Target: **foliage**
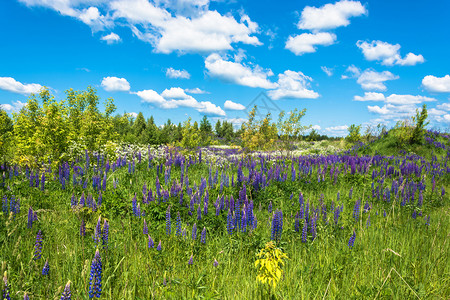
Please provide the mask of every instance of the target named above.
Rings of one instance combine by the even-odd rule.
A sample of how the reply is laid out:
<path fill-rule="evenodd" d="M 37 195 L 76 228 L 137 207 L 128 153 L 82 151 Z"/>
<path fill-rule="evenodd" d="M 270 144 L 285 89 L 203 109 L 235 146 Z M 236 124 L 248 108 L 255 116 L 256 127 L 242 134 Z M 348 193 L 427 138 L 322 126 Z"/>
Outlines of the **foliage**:
<path fill-rule="evenodd" d="M 191 124 L 191 118 L 189 117 L 184 123 L 182 129 L 182 138 L 180 142 L 179 141 L 179 146 L 190 149 L 193 149 L 201 145 L 201 136 L 199 130 L 192 125 Z"/>
<path fill-rule="evenodd" d="M 284 259 L 288 258 L 286 254 L 280 249 L 276 247 L 274 242 L 270 240 L 265 246 L 257 255 L 258 258 L 255 262 L 255 267 L 258 268 L 258 274 L 256 280 L 265 285 L 266 284 L 275 289 L 283 274 L 282 266 L 284 265 Z"/>
<path fill-rule="evenodd" d="M 257 105 L 255 105 L 249 114 L 247 122 L 243 123 L 241 128 L 242 132 L 241 137 L 243 146 L 251 150 L 261 149 L 264 150 L 271 149 L 277 139 L 277 131 L 276 124 L 271 122 L 271 115 L 269 111 L 263 120 L 256 120 Z"/>
<path fill-rule="evenodd" d="M 410 143 L 413 144 L 420 144 L 422 143 L 424 138 L 425 128 L 429 123 L 430 122 L 426 122 L 426 120 L 428 116 L 426 106 L 424 103 L 420 112 L 417 108 L 416 111 L 416 116 L 413 117 L 413 122 L 415 122 L 415 126 L 413 130 Z"/>
<path fill-rule="evenodd" d="M 306 114 L 306 109 L 299 111 L 297 108 L 287 114 L 290 116 L 286 119 L 284 119 L 285 115 L 285 111 L 280 111 L 277 124 L 278 132 L 279 136 L 283 144 L 284 149 L 290 150 L 292 147 L 292 142 L 299 139 L 304 131 L 310 128 L 312 126 L 306 126 L 301 124 L 301 118 Z"/>
<path fill-rule="evenodd" d="M 13 123 L 11 119 L 5 111 L 1 109 L 1 105 L 0 108 L 0 163 L 5 161 L 7 158 L 10 151 L 10 148 L 12 143 L 13 133 Z"/>
<path fill-rule="evenodd" d="M 348 132 L 349 132 L 346 138 L 346 141 L 350 143 L 355 143 L 361 141 L 361 135 L 360 133 L 361 129 L 361 125 L 357 125 L 353 124 L 348 128 Z"/>

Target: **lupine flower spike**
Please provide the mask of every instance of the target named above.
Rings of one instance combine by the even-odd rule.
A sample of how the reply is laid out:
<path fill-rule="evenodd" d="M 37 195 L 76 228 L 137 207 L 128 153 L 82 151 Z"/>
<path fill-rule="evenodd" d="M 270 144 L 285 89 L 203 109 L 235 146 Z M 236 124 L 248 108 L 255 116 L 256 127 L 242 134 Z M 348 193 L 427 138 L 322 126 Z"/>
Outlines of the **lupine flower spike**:
<path fill-rule="evenodd" d="M 92 260 L 90 277 L 89 298 L 93 298 L 95 297 L 99 298 L 101 297 L 102 287 L 102 264 L 100 254 L 98 249 L 97 249 L 93 260 Z"/>
<path fill-rule="evenodd" d="M 42 275 L 49 275 L 49 266 L 48 259 L 47 259 L 42 270 Z"/>
<path fill-rule="evenodd" d="M 33 259 L 36 260 L 40 259 L 41 258 L 42 244 L 42 235 L 41 230 L 39 230 L 36 237 L 35 248 Z"/>
<path fill-rule="evenodd" d="M 71 296 L 70 283 L 71 283 L 69 280 L 65 286 L 64 290 L 60 299 L 61 300 L 71 300 Z"/>

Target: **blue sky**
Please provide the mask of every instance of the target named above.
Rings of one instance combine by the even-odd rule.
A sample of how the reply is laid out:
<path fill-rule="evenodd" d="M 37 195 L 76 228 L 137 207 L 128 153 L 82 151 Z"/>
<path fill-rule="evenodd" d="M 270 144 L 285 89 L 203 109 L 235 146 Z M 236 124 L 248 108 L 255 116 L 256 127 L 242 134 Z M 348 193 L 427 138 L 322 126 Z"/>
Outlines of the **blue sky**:
<path fill-rule="evenodd" d="M 412 115 L 422 104 L 426 103 L 432 127 L 448 130 L 450 123 L 450 38 L 448 16 L 450 1 L 321 1 L 291 1 L 129 0 L 5 0 L 0 3 L 0 105 L 9 112 L 18 111 L 31 92 L 37 92 L 41 86 L 48 86 L 57 98 L 62 100 L 66 89 L 84 90 L 89 85 L 94 86 L 102 100 L 113 96 L 120 112 L 134 113 L 142 111 L 146 117 L 153 115 L 158 125 L 169 119 L 177 123 L 189 117 L 199 121 L 205 113 L 212 121 L 228 119 L 238 125 L 246 118 L 245 108 L 262 92 L 266 93 L 280 110 L 307 109 L 305 122 L 327 135 L 345 135 L 350 124 L 376 125 L 380 123 L 392 126 L 396 121 Z"/>

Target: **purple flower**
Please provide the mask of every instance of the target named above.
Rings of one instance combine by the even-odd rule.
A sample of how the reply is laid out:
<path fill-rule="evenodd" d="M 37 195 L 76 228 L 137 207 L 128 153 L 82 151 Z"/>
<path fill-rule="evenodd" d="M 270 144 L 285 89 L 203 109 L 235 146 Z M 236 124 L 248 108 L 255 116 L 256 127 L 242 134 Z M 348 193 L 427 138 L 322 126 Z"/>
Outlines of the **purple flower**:
<path fill-rule="evenodd" d="M 105 218 L 104 222 L 102 234 L 102 240 L 103 248 L 106 249 L 107 249 L 108 245 L 109 233 L 109 224 Z"/>
<path fill-rule="evenodd" d="M 205 244 L 206 242 L 206 228 L 204 227 L 201 233 L 201 243 Z"/>
<path fill-rule="evenodd" d="M 25 293 L 24 296 L 24 300 L 29 300 L 29 297 L 27 293 Z"/>
<path fill-rule="evenodd" d="M 158 246 L 157 247 L 157 251 L 161 251 L 162 250 L 161 241 L 160 239 Z"/>
<path fill-rule="evenodd" d="M 194 240 L 196 240 L 197 230 L 197 226 L 195 222 L 192 229 L 192 240 L 196 241 Z"/>
<path fill-rule="evenodd" d="M 4 283 L 4 288 L 2 292 L 3 292 L 2 295 L 3 293 L 3 298 L 1 299 L 11 300 L 9 293 L 9 288 L 8 284 L 7 275 L 6 271 L 5 271 L 3 279 Z"/>
<path fill-rule="evenodd" d="M 35 248 L 33 260 L 37 260 L 41 258 L 42 246 L 42 235 L 41 230 L 39 230 L 36 237 Z"/>
<path fill-rule="evenodd" d="M 188 262 L 188 265 L 193 265 L 193 255 L 192 253 Z"/>
<path fill-rule="evenodd" d="M 272 201 L 270 201 L 268 208 L 268 212 L 271 213 L 272 213 Z"/>
<path fill-rule="evenodd" d="M 154 242 L 150 235 L 148 235 L 148 248 L 153 248 L 154 246 Z"/>
<path fill-rule="evenodd" d="M 180 213 L 178 212 L 177 211 L 176 227 L 176 236 L 181 236 L 182 232 L 181 231 L 181 222 Z"/>
<path fill-rule="evenodd" d="M 279 241 L 281 238 L 282 231 L 283 229 L 283 215 L 281 210 L 278 210 L 274 213 L 272 221 L 271 238 L 272 240 Z"/>
<path fill-rule="evenodd" d="M 49 266 L 48 259 L 47 259 L 42 270 L 42 275 L 44 275 L 44 276 L 49 274 Z"/>
<path fill-rule="evenodd" d="M 215 258 L 213 264 L 214 267 L 218 267 L 219 264 L 217 260 Z"/>
<path fill-rule="evenodd" d="M 304 225 L 302 229 L 302 242 L 305 243 L 307 242 L 307 237 L 308 225 L 305 219 L 304 224 Z"/>
<path fill-rule="evenodd" d="M 144 235 L 148 235 L 148 226 L 146 221 L 144 218 L 143 229 L 143 233 Z"/>
<path fill-rule="evenodd" d="M 99 298 L 101 297 L 102 287 L 102 264 L 100 254 L 98 249 L 97 249 L 93 260 L 92 260 L 90 276 L 89 293 L 89 298 L 93 298 L 95 297 Z"/>
<path fill-rule="evenodd" d="M 67 284 L 66 284 L 60 300 L 71 300 L 71 294 L 70 285 L 70 281 L 68 281 Z"/>
<path fill-rule="evenodd" d="M 348 245 L 350 249 L 354 246 L 355 238 L 356 240 L 356 234 L 354 230 L 353 233 L 349 240 Z"/>

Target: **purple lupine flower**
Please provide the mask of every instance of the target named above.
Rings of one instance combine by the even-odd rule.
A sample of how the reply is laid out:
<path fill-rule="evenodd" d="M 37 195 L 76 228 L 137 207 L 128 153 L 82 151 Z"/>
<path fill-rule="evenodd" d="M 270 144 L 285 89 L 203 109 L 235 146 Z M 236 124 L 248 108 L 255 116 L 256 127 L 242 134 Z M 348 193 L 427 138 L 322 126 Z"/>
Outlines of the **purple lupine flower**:
<path fill-rule="evenodd" d="M 43 173 L 41 179 L 41 191 L 44 191 L 45 187 L 45 173 Z"/>
<path fill-rule="evenodd" d="M 97 205 L 100 206 L 101 206 L 102 202 L 102 194 L 100 190 L 99 194 L 98 199 L 97 203 L 98 201 Z"/>
<path fill-rule="evenodd" d="M 24 296 L 24 300 L 29 300 L 29 298 L 28 293 L 25 293 Z"/>
<path fill-rule="evenodd" d="M 42 246 L 42 234 L 41 230 L 39 230 L 36 237 L 35 248 L 33 259 L 36 260 L 40 259 L 41 258 Z"/>
<path fill-rule="evenodd" d="M 108 245 L 109 233 L 109 224 L 105 218 L 104 222 L 102 234 L 102 240 L 103 248 L 106 249 L 107 249 Z"/>
<path fill-rule="evenodd" d="M 231 209 L 230 209 L 227 216 L 227 233 L 230 235 L 232 235 L 233 231 L 233 223 L 234 225 L 233 217 L 231 211 Z"/>
<path fill-rule="evenodd" d="M 307 237 L 308 225 L 306 219 L 305 219 L 303 228 L 302 229 L 302 242 L 305 243 L 307 242 Z"/>
<path fill-rule="evenodd" d="M 3 296 L 2 300 L 3 299 L 8 300 L 11 300 L 9 292 L 8 280 L 7 279 L 7 272 L 5 271 L 3 279 L 4 283 L 4 288 L 2 292 Z"/>
<path fill-rule="evenodd" d="M 154 246 L 154 242 L 150 235 L 148 235 L 148 248 L 153 248 Z"/>
<path fill-rule="evenodd" d="M 85 199 L 84 192 L 83 192 L 80 198 L 79 205 L 83 207 L 84 207 L 85 203 Z"/>
<path fill-rule="evenodd" d="M 169 235 L 171 234 L 171 220 L 170 209 L 170 205 L 169 205 L 166 212 L 166 234 Z"/>
<path fill-rule="evenodd" d="M 213 264 L 214 267 L 218 267 L 219 263 L 215 258 Z"/>
<path fill-rule="evenodd" d="M 204 227 L 201 233 L 201 243 L 205 244 L 206 242 L 206 228 Z"/>
<path fill-rule="evenodd" d="M 299 212 L 297 212 L 295 216 L 295 223 L 294 228 L 295 232 L 299 232 L 300 228 L 298 227 L 300 227 L 300 223 Z"/>
<path fill-rule="evenodd" d="M 144 218 L 143 227 L 143 233 L 144 235 L 148 235 L 148 226 L 146 221 Z"/>
<path fill-rule="evenodd" d="M 197 232 L 197 226 L 195 222 L 192 229 L 192 240 L 196 241 L 194 240 L 196 240 Z"/>
<path fill-rule="evenodd" d="M 89 298 L 95 298 L 93 297 L 99 298 L 101 297 L 102 287 L 102 264 L 100 254 L 98 249 L 97 249 L 93 260 L 92 260 L 90 276 L 89 291 Z"/>
<path fill-rule="evenodd" d="M 64 290 L 60 299 L 61 300 L 71 300 L 71 296 L 70 283 L 71 283 L 69 280 L 65 286 Z"/>
<path fill-rule="evenodd" d="M 98 244 L 100 242 L 101 236 L 101 216 L 99 216 L 97 224 L 94 230 L 94 235 L 95 235 L 94 239 L 96 244 Z"/>
<path fill-rule="evenodd" d="M 81 219 L 80 232 L 80 236 L 84 237 L 86 234 L 86 230 L 85 223 L 83 219 Z"/>
<path fill-rule="evenodd" d="M 161 251 L 162 250 L 161 241 L 160 239 L 158 246 L 157 247 L 157 251 Z"/>
<path fill-rule="evenodd" d="M 180 212 L 177 212 L 176 227 L 176 236 L 181 236 L 182 232 L 181 231 L 181 223 Z"/>
<path fill-rule="evenodd" d="M 416 219 L 417 215 L 417 213 L 415 209 L 412 214 L 412 218 L 415 219 Z"/>
<path fill-rule="evenodd" d="M 441 196 L 443 197 L 445 194 L 445 190 L 443 185 L 441 188 Z"/>
<path fill-rule="evenodd" d="M 274 213 L 272 221 L 271 238 L 272 240 L 279 241 L 281 238 L 282 231 L 283 229 L 283 215 L 281 210 L 278 210 Z"/>
<path fill-rule="evenodd" d="M 201 214 L 201 207 L 202 206 L 198 205 L 197 214 L 197 220 L 200 221 L 202 217 Z"/>
<path fill-rule="evenodd" d="M 192 253 L 188 262 L 188 265 L 193 265 L 193 255 Z"/>
<path fill-rule="evenodd" d="M 386 217 L 386 211 L 384 209 L 383 214 L 383 216 Z"/>
<path fill-rule="evenodd" d="M 430 224 L 430 216 L 426 216 L 425 218 L 426 222 L 425 225 L 429 226 Z"/>
<path fill-rule="evenodd" d="M 350 249 L 354 246 L 355 238 L 356 240 L 356 234 L 354 230 L 353 233 L 349 240 L 348 245 Z"/>
<path fill-rule="evenodd" d="M 272 201 L 270 201 L 268 208 L 268 212 L 271 213 L 272 213 Z"/>
<path fill-rule="evenodd" d="M 42 270 L 42 275 L 44 275 L 44 276 L 49 274 L 49 266 L 48 259 L 47 259 Z"/>
<path fill-rule="evenodd" d="M 28 221 L 27 226 L 28 228 L 32 228 L 33 222 L 33 211 L 30 205 L 28 213 Z"/>
<path fill-rule="evenodd" d="M 73 192 L 71 199 L 71 206 L 73 207 L 77 205 L 77 200 Z"/>
<path fill-rule="evenodd" d="M 360 200 L 359 200 L 355 202 L 353 213 L 353 218 L 356 220 L 354 221 L 358 221 L 359 217 L 360 209 Z"/>

